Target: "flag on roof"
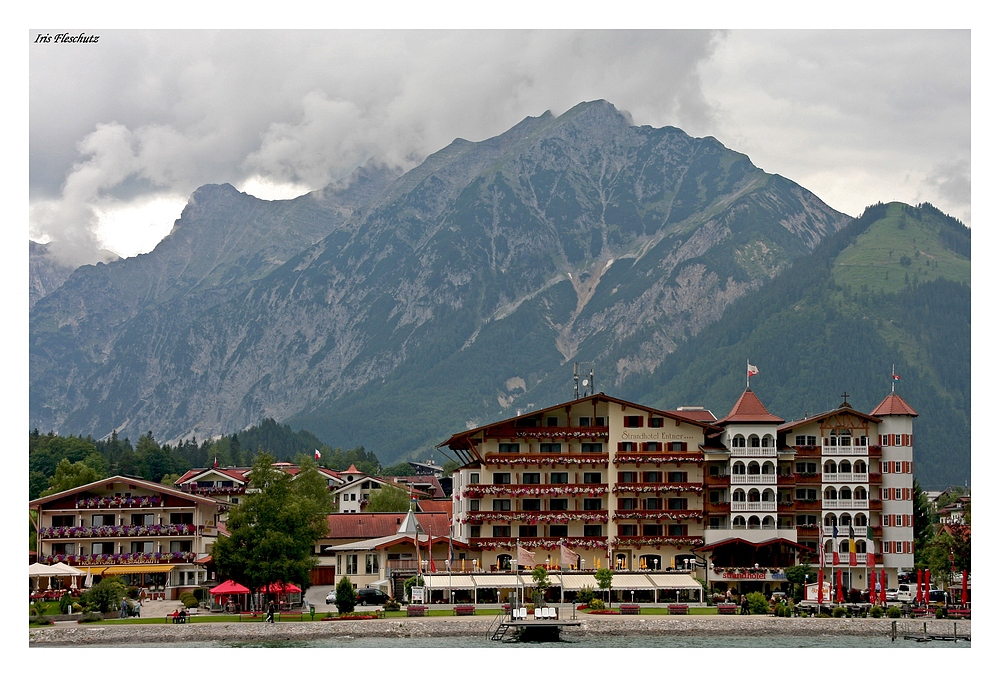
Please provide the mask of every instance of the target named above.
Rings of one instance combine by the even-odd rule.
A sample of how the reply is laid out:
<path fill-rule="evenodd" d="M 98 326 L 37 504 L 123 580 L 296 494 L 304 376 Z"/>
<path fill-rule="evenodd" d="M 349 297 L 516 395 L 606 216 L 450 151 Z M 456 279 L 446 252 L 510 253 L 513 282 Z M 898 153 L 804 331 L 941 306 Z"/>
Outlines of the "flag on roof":
<path fill-rule="evenodd" d="M 893 373 L 892 375 L 892 379 L 895 381 L 897 381 L 901 380 L 901 376 L 898 374 Z"/>
<path fill-rule="evenodd" d="M 747 366 L 748 377 L 753 375 L 757 375 L 759 373 L 759 369 L 754 365 L 750 364 L 748 361 Z"/>

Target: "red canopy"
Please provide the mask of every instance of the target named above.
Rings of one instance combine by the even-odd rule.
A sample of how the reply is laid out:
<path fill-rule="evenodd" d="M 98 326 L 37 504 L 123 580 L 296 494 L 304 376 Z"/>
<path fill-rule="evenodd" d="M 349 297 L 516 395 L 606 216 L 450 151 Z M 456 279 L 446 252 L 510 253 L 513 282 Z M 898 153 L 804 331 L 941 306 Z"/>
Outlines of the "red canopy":
<path fill-rule="evenodd" d="M 261 592 L 276 593 L 280 593 L 282 592 L 287 593 L 300 592 L 302 591 L 300 587 L 292 583 L 273 583 L 266 587 L 266 591 L 263 586 L 260 590 Z"/>
<path fill-rule="evenodd" d="M 884 605 L 886 602 L 886 598 L 887 576 L 885 569 L 881 569 L 881 581 L 880 602 Z"/>
<path fill-rule="evenodd" d="M 823 591 L 824 575 L 824 571 L 821 567 L 818 571 L 818 579 L 817 600 L 818 604 L 823 604 Z"/>
<path fill-rule="evenodd" d="M 968 571 L 963 569 L 962 576 L 962 585 L 961 600 L 961 604 L 964 608 L 968 603 Z"/>
<path fill-rule="evenodd" d="M 916 588 L 917 586 L 916 595 L 914 602 L 915 604 L 919 605 L 922 600 L 923 592 L 922 588 L 923 578 L 923 573 L 921 569 L 917 569 L 916 574 Z"/>
<path fill-rule="evenodd" d="M 210 590 L 210 593 L 214 595 L 241 594 L 249 593 L 251 591 L 248 588 L 232 580 L 228 580 L 223 583 Z"/>
<path fill-rule="evenodd" d="M 837 595 L 837 603 L 843 603 L 844 601 L 842 585 L 842 579 L 841 572 L 838 570 L 836 573 Z"/>

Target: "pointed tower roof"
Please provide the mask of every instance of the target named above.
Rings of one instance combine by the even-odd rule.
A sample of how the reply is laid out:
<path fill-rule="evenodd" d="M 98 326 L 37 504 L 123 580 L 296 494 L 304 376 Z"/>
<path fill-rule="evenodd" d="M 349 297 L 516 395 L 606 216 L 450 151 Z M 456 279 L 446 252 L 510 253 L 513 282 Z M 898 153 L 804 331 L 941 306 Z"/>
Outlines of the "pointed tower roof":
<path fill-rule="evenodd" d="M 919 414 L 896 393 L 892 391 L 871 413 L 871 415 L 880 417 L 892 415 L 906 415 L 915 417 Z"/>
<path fill-rule="evenodd" d="M 727 423 L 783 423 L 784 419 L 769 413 L 751 389 L 747 388 L 742 394 L 728 415 L 716 421 L 716 425 Z"/>
<path fill-rule="evenodd" d="M 397 530 L 397 535 L 404 535 L 415 536 L 424 534 L 424 530 L 417 519 L 415 515 L 411 504 L 409 511 Z"/>
<path fill-rule="evenodd" d="M 362 474 L 356 467 L 353 463 L 349 467 L 346 471 L 342 471 L 343 473 Z"/>

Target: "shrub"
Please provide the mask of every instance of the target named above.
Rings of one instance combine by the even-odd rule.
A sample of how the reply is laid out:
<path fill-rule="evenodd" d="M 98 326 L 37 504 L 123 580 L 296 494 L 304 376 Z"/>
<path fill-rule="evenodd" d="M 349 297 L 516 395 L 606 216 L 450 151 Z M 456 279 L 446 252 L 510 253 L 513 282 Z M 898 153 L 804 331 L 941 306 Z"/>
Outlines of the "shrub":
<path fill-rule="evenodd" d="M 356 593 L 350 580 L 345 574 L 336 587 L 336 596 L 335 603 L 340 614 L 353 612 L 356 602 Z"/>
<path fill-rule="evenodd" d="M 944 608 L 937 608 L 935 612 L 935 617 L 938 619 L 942 619 L 947 617 L 947 614 Z"/>
<path fill-rule="evenodd" d="M 844 607 L 838 606 L 833 609 L 833 614 L 832 614 L 834 618 L 841 618 L 847 615 L 847 609 Z"/>
<path fill-rule="evenodd" d="M 592 586 L 588 586 L 584 585 L 578 592 L 575 599 L 578 604 L 589 604 L 591 600 L 595 599 L 595 592 Z"/>
<path fill-rule="evenodd" d="M 590 600 L 588 604 L 588 608 L 592 610 L 605 610 L 605 605 L 602 599 L 595 598 Z"/>
<path fill-rule="evenodd" d="M 749 603 L 751 614 L 767 614 L 769 611 L 769 605 L 767 600 L 761 592 L 752 592 L 747 595 L 747 599 Z"/>
<path fill-rule="evenodd" d="M 98 622 L 103 620 L 103 616 L 99 613 L 95 612 L 88 612 L 79 619 L 78 623 L 87 623 Z"/>
<path fill-rule="evenodd" d="M 181 601 L 184 606 L 188 608 L 193 608 L 199 606 L 199 601 L 194 595 L 189 593 L 182 596 Z"/>
<path fill-rule="evenodd" d="M 59 607 L 60 613 L 66 614 L 67 613 L 72 613 L 73 602 L 68 592 L 65 592 L 59 601 Z"/>
<path fill-rule="evenodd" d="M 823 618 L 827 619 L 831 618 L 831 614 L 827 612 L 818 613 L 817 618 Z"/>
<path fill-rule="evenodd" d="M 900 607 L 896 606 L 889 606 L 886 612 L 886 615 L 888 618 L 895 619 L 901 618 L 902 614 Z"/>
<path fill-rule="evenodd" d="M 387 611 L 399 611 L 401 607 L 400 603 L 394 599 L 390 599 L 383 605 L 383 609 Z"/>
<path fill-rule="evenodd" d="M 193 594 L 198 601 L 201 602 L 205 600 L 207 593 L 207 589 L 199 587 L 194 589 Z"/>
<path fill-rule="evenodd" d="M 884 610 L 879 606 L 873 606 L 871 609 L 871 618 L 882 618 L 884 614 Z"/>

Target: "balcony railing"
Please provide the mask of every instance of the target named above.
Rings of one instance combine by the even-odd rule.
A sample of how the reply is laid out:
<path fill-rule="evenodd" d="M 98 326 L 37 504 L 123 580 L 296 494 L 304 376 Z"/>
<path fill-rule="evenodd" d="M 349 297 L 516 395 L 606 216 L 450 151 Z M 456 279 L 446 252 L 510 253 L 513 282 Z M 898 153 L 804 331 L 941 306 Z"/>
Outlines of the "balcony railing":
<path fill-rule="evenodd" d="M 854 526 L 855 539 L 863 539 L 867 537 L 867 526 Z M 838 538 L 844 537 L 845 538 L 850 537 L 850 528 L 847 526 L 838 526 Z M 826 537 L 833 537 L 833 526 L 823 526 L 823 535 Z M 878 526 L 872 525 L 873 537 L 880 537 L 882 530 L 881 524 Z"/>
<path fill-rule="evenodd" d="M 857 568 L 866 566 L 868 553 L 856 553 Z M 849 553 L 839 553 L 839 566 L 849 566 Z M 825 558 L 825 566 L 832 566 L 834 562 L 833 554 L 829 553 L 826 553 Z M 881 553 L 875 553 L 875 564 L 883 564 L 883 559 Z"/>
<path fill-rule="evenodd" d="M 820 473 L 798 473 L 794 475 L 795 483 L 799 485 L 817 485 L 822 483 L 822 477 Z"/>
<path fill-rule="evenodd" d="M 613 542 L 613 547 L 671 546 L 679 547 L 700 546 L 704 544 L 704 538 L 700 536 L 668 536 L 616 536 Z"/>
<path fill-rule="evenodd" d="M 570 484 L 548 485 L 490 484 L 471 484 L 461 491 L 459 498 L 480 498 L 486 495 L 512 496 L 516 497 L 525 496 L 560 496 L 564 495 L 593 497 L 606 494 L 608 489 L 606 484 Z"/>
<path fill-rule="evenodd" d="M 777 512 L 777 501 L 741 501 L 743 502 L 731 501 L 731 512 Z"/>
<path fill-rule="evenodd" d="M 182 489 L 187 493 L 199 495 L 242 495 L 246 493 L 247 489 L 245 485 L 231 486 L 199 486 L 190 483 L 182 485 Z"/>
<path fill-rule="evenodd" d="M 159 507 L 163 505 L 163 500 L 161 496 L 155 496 L 119 497 L 82 497 L 76 501 L 76 508 L 81 509 L 100 509 L 124 507 L 126 508 L 145 507 Z"/>
<path fill-rule="evenodd" d="M 546 523 L 567 524 L 573 521 L 581 521 L 585 523 L 608 523 L 608 512 L 601 510 L 594 511 L 470 511 L 465 519 L 459 519 L 458 523 L 473 524 L 482 524 L 488 522 L 523 522 L 527 524 Z"/>
<path fill-rule="evenodd" d="M 869 499 L 830 499 L 824 498 L 822 501 L 822 507 L 825 511 L 827 509 L 834 510 L 841 509 L 864 510 L 869 510 Z"/>
<path fill-rule="evenodd" d="M 533 453 L 503 454 L 489 454 L 485 457 L 488 463 L 498 465 L 514 465 L 525 464 L 533 466 L 550 466 L 554 467 L 575 465 L 595 467 L 607 467 L 609 463 L 608 452 L 583 453 L 547 454 Z"/>
<path fill-rule="evenodd" d="M 703 461 L 701 453 L 669 451 L 618 451 L 615 456 L 615 464 L 633 464 L 637 465 L 648 464 L 654 464 L 658 467 L 665 463 L 696 463 L 700 466 Z"/>
<path fill-rule="evenodd" d="M 862 483 L 867 484 L 869 481 L 869 473 L 830 473 L 824 472 L 822 475 L 822 481 L 825 483 L 851 483 L 855 484 Z"/>
<path fill-rule="evenodd" d="M 86 527 L 47 527 L 39 530 L 39 535 L 44 539 L 73 539 L 119 537 L 138 537 L 142 536 L 159 537 L 197 535 L 204 528 L 192 524 L 173 524 L 169 525 L 129 525 Z"/>
<path fill-rule="evenodd" d="M 501 427 L 492 427 L 489 432 L 490 436 L 499 439 L 584 439 L 607 438 L 609 434 L 608 427 L 519 427 L 511 425 L 506 425 Z"/>
<path fill-rule="evenodd" d="M 731 474 L 731 484 L 736 485 L 777 485 L 777 475 L 773 473 L 767 474 L 763 472 L 758 474 Z"/>
<path fill-rule="evenodd" d="M 730 457 L 767 457 L 772 458 L 777 456 L 777 451 L 775 447 L 732 447 L 730 450 Z"/>
<path fill-rule="evenodd" d="M 821 457 L 821 451 L 820 447 L 813 445 L 794 446 L 793 448 L 796 458 L 804 458 Z"/>
<path fill-rule="evenodd" d="M 613 490 L 616 494 L 627 493 L 661 493 L 672 492 L 679 493 L 692 493 L 701 494 L 703 491 L 703 486 L 698 483 L 679 483 L 626 483 L 616 484 Z"/>
<path fill-rule="evenodd" d="M 871 447 L 867 445 L 833 446 L 823 445 L 822 450 L 823 456 L 869 456 L 869 451 Z"/>
<path fill-rule="evenodd" d="M 478 547 L 484 550 L 515 550 L 518 544 L 530 550 L 538 548 L 549 550 L 557 550 L 563 544 L 571 548 L 581 548 L 602 549 L 607 550 L 607 536 L 535 537 L 527 537 L 517 538 L 506 536 L 508 537 L 489 537 L 469 538 L 469 544 L 473 547 Z"/>
<path fill-rule="evenodd" d="M 47 564 L 62 562 L 76 567 L 83 566 L 105 566 L 131 564 L 176 564 L 193 562 L 198 554 L 191 552 L 166 552 L 164 553 L 133 553 L 82 555 L 57 555 L 39 556 L 38 561 Z"/>
<path fill-rule="evenodd" d="M 654 510 L 619 510 L 614 513 L 614 518 L 618 520 L 654 520 L 658 522 L 664 520 L 673 520 L 677 521 L 694 519 L 700 521 L 702 517 L 702 512 L 698 511 Z"/>

